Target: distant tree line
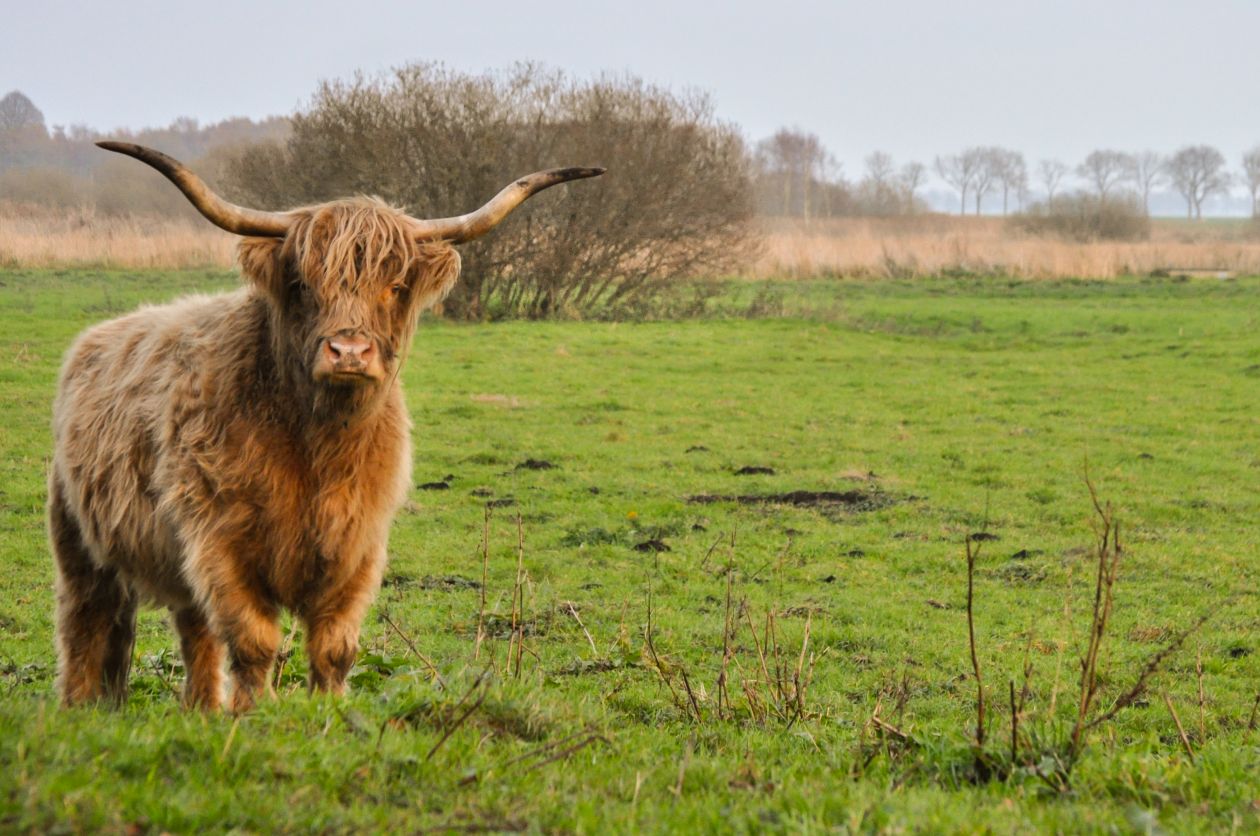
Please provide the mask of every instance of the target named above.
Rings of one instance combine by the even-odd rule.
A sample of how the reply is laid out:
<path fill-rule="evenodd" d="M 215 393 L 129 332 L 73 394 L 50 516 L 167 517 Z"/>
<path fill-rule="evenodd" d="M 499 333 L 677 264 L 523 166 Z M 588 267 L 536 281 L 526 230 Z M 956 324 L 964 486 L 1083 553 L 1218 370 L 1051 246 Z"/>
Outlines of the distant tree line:
<path fill-rule="evenodd" d="M 48 127 L 40 109 L 25 95 L 15 90 L 0 98 L 0 200 L 60 208 L 90 207 L 105 214 L 149 213 L 193 218 L 195 214 L 185 199 L 160 176 L 118 156 L 101 152 L 92 143 L 105 138 L 126 140 L 156 147 L 190 164 L 212 183 L 220 182 L 226 162 L 245 147 L 263 141 L 283 138 L 289 131 L 289 119 L 277 116 L 257 122 L 241 117 L 203 126 L 191 118 L 176 119 L 169 127 L 136 131 L 118 130 L 104 134 L 82 125 Z"/>
<path fill-rule="evenodd" d="M 876 151 L 866 156 L 862 173 L 851 181 L 816 134 L 788 127 L 755 144 L 741 143 L 733 126 L 724 126 L 724 136 L 741 150 L 741 163 L 730 168 L 746 178 L 754 209 L 761 215 L 803 218 L 910 215 L 930 210 L 921 193 L 932 174 L 957 194 L 959 214 L 979 213 L 1000 195 L 1003 214 L 1015 212 L 1032 218 L 1054 216 L 1060 207 L 1067 215 L 1079 215 L 1087 196 L 1115 211 L 1149 213 L 1152 192 L 1169 188 L 1183 197 L 1188 218 L 1201 218 L 1205 202 L 1240 185 L 1248 192 L 1253 217 L 1260 217 L 1260 145 L 1244 153 L 1239 170 L 1231 172 L 1221 151 L 1207 145 L 1188 145 L 1167 156 L 1151 151 L 1095 150 L 1074 166 L 1056 159 L 1040 159 L 1033 167 L 1018 150 L 979 145 L 934 158 L 929 165 L 914 161 L 898 165 L 886 152 Z M 105 213 L 146 212 L 191 216 L 189 207 L 153 173 L 138 171 L 125 160 L 98 152 L 91 143 L 104 135 L 83 125 L 47 126 L 41 110 L 20 91 L 0 97 L 0 200 L 56 206 L 88 206 Z M 212 183 L 227 183 L 230 168 L 255 145 L 285 143 L 296 120 L 310 130 L 301 113 L 295 118 L 275 117 L 256 122 L 241 117 L 207 125 L 182 117 L 166 128 L 112 132 L 108 135 L 159 147 L 193 165 Z M 505 89 L 483 94 L 507 100 L 536 94 L 541 114 L 552 102 L 553 90 L 525 84 L 526 94 Z M 278 200 L 315 193 L 310 182 L 298 189 L 272 182 L 267 197 Z M 346 186 L 345 176 L 331 174 L 352 164 L 313 169 L 306 177 Z M 259 164 L 252 172 L 256 184 L 266 184 L 281 173 Z M 549 131 L 589 131 L 589 127 L 563 126 L 560 119 L 548 118 Z M 469 144 L 432 146 L 436 153 L 464 154 Z M 475 119 L 481 103 L 465 103 L 460 119 Z M 379 149 L 361 147 L 357 160 L 381 158 Z M 453 87 L 462 83 L 472 98 L 473 77 L 444 82 Z M 720 124 L 710 111 L 704 116 L 709 129 Z M 433 130 L 412 124 L 418 134 L 432 138 Z M 327 85 L 316 99 L 328 106 Z M 409 200 L 424 199 L 418 192 L 408 192 Z M 657 116 L 644 116 L 649 128 Z M 528 73 L 541 77 L 535 66 Z"/>
<path fill-rule="evenodd" d="M 785 128 L 757 144 L 753 150 L 752 166 L 758 210 L 763 215 L 809 218 L 849 216 L 886 216 L 912 214 L 928 210 L 916 193 L 926 181 L 926 168 L 920 163 L 912 162 L 898 168 L 889 154 L 877 151 L 866 157 L 866 174 L 858 183 L 851 183 L 844 178 L 840 165 L 817 136 L 800 130 Z"/>
<path fill-rule="evenodd" d="M 1081 185 L 1074 192 L 1093 196 L 1100 202 L 1137 203 L 1146 215 L 1154 189 L 1169 186 L 1185 199 L 1188 218 L 1201 218 L 1206 199 L 1227 193 L 1236 184 L 1246 187 L 1250 196 L 1253 216 L 1260 216 L 1260 145 L 1243 154 L 1240 172 L 1231 174 L 1223 154 L 1209 145 L 1189 145 L 1167 156 L 1151 151 L 1129 152 L 1107 149 L 1093 151 L 1075 167 L 1054 159 L 1040 160 L 1032 172 L 1022 152 L 1000 147 L 977 146 L 934 158 L 932 171 L 958 195 L 959 214 L 981 214 L 985 199 L 1001 195 L 1002 214 L 1027 209 L 1033 185 L 1040 186 L 1047 206 L 1074 195 L 1065 194 L 1065 178 L 1074 173 Z M 784 129 L 755 145 L 753 164 L 758 207 L 763 215 L 807 218 L 909 214 L 927 210 L 918 192 L 927 180 L 927 168 L 917 161 L 896 166 L 891 156 L 878 150 L 866 157 L 863 175 L 853 183 L 845 178 L 839 164 L 817 136 L 798 129 Z"/>

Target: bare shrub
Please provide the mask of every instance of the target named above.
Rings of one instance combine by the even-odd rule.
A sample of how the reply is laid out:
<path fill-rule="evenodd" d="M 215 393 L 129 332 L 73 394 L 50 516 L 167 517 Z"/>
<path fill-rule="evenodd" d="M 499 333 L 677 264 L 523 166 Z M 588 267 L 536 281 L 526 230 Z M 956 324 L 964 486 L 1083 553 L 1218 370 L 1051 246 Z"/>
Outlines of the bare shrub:
<path fill-rule="evenodd" d="M 511 178 L 533 170 L 561 165 L 607 165 L 610 170 L 597 186 L 550 191 L 515 214 L 496 235 L 462 247 L 463 278 L 445 304 L 447 313 L 463 318 L 583 315 L 652 291 L 672 278 L 725 271 L 745 255 L 751 202 L 746 153 L 737 129 L 716 120 L 710 99 L 700 94 L 676 94 L 630 77 L 607 76 L 584 82 L 525 63 L 498 74 L 469 75 L 428 63 L 399 68 L 387 77 L 324 82 L 306 111 L 295 116 L 289 140 L 245 149 L 227 167 L 227 187 L 247 203 L 278 209 L 358 193 L 373 193 L 422 217 L 454 215 L 481 204 Z"/>
<path fill-rule="evenodd" d="M 1114 195 L 1103 197 L 1078 192 L 1048 201 L 1033 204 L 1028 210 L 1012 219 L 1014 228 L 1033 235 L 1049 235 L 1080 242 L 1104 240 L 1123 241 L 1147 240 L 1150 236 L 1150 221 L 1140 201 L 1131 195 Z"/>

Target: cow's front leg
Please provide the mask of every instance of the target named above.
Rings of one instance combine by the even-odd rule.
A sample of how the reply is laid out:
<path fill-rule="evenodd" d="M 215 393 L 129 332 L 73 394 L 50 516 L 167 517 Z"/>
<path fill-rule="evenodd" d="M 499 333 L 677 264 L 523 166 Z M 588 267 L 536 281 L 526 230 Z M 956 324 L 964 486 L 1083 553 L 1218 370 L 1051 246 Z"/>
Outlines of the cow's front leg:
<path fill-rule="evenodd" d="M 380 574 L 379 562 L 374 561 L 366 565 L 343 585 L 322 595 L 301 613 L 306 627 L 307 638 L 306 643 L 310 666 L 309 684 L 312 691 L 340 694 L 346 690 L 346 677 L 357 656 L 361 623 L 379 584 Z"/>
<path fill-rule="evenodd" d="M 214 550 L 202 547 L 194 564 L 205 615 L 215 636 L 226 645 L 233 684 L 229 710 L 240 714 L 253 708 L 259 694 L 267 684 L 267 677 L 276 657 L 280 641 L 277 606 L 265 596 L 257 581 L 250 578 L 243 570 L 246 565 L 229 549 Z"/>
<path fill-rule="evenodd" d="M 216 619 L 219 634 L 227 645 L 230 668 L 233 680 L 231 711 L 236 714 L 248 711 L 255 705 L 258 695 L 267 685 L 268 675 L 276 658 L 281 638 L 277 611 L 250 595 L 243 595 L 219 613 Z"/>
<path fill-rule="evenodd" d="M 310 665 L 309 685 L 312 691 L 340 694 L 345 692 L 347 675 L 357 656 L 360 621 L 356 619 L 327 616 L 307 623 L 307 647 Z"/>

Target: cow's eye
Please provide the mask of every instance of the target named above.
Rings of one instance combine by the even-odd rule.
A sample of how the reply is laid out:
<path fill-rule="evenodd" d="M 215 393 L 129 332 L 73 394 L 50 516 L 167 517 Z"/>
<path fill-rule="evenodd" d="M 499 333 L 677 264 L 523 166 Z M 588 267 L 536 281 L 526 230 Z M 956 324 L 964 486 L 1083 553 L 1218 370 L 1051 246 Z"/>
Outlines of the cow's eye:
<path fill-rule="evenodd" d="M 392 296 L 396 297 L 402 294 L 405 289 L 405 284 L 401 283 L 394 283 L 389 287 L 389 291 Z"/>

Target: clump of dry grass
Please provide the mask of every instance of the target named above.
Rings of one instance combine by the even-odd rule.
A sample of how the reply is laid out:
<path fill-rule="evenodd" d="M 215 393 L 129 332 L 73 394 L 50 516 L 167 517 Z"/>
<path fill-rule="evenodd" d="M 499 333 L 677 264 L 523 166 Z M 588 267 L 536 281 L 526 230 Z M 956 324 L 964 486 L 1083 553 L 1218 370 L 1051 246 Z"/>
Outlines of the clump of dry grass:
<path fill-rule="evenodd" d="M 93 266 L 121 268 L 231 267 L 235 261 L 234 255 L 237 238 L 204 222 L 179 218 L 139 215 L 106 215 L 89 208 L 63 210 L 0 202 L 0 265 L 27 267 Z"/>
<path fill-rule="evenodd" d="M 807 278 L 829 275 L 868 277 L 918 277 L 957 273 L 1006 276 L 1031 279 L 1076 278 L 1111 278 L 1126 275 L 1145 275 L 1168 270 L 1223 271 L 1239 274 L 1260 274 L 1260 237 L 1248 235 L 1246 225 L 1192 225 L 1156 220 L 1150 241 L 1081 243 L 1020 233 L 998 218 L 967 218 L 927 215 L 907 218 L 842 218 L 810 222 L 768 220 L 763 223 L 764 245 L 749 274 L 757 278 Z"/>

